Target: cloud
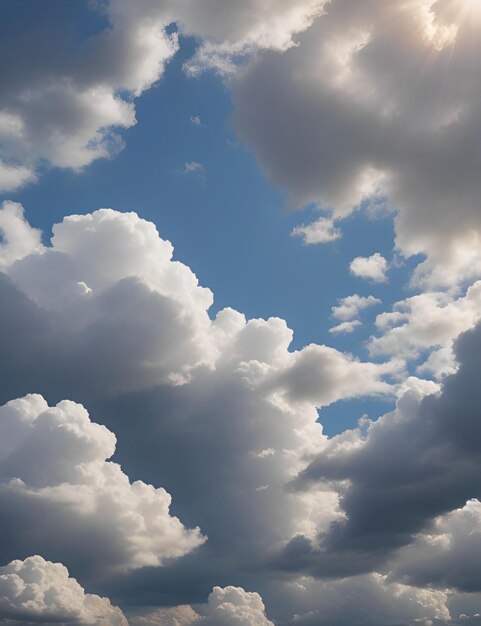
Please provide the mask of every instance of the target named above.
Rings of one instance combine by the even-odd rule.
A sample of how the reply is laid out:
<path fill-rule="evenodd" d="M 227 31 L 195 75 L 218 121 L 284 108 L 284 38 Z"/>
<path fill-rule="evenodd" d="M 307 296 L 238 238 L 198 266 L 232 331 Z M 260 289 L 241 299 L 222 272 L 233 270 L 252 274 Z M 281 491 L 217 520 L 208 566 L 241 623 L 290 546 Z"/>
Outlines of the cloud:
<path fill-rule="evenodd" d="M 367 296 L 361 296 L 358 294 L 354 294 L 337 300 L 339 305 L 332 307 L 332 317 L 345 321 L 348 321 L 357 318 L 360 312 L 361 311 L 371 306 L 381 303 L 381 300 L 371 295 Z"/>
<path fill-rule="evenodd" d="M 303 238 L 303 243 L 307 245 L 332 242 L 341 238 L 342 234 L 340 229 L 335 227 L 333 222 L 331 219 L 322 217 L 310 224 L 295 227 L 291 233 L 292 236 L 299 236 Z"/>
<path fill-rule="evenodd" d="M 9 623 L 54 623 L 63 626 L 73 623 L 87 626 L 128 626 L 128 622 L 119 608 L 113 606 L 107 598 L 86 593 L 76 580 L 70 577 L 67 569 L 62 564 L 49 562 L 38 556 L 27 557 L 24 561 L 16 560 L 0 568 L 0 619 Z"/>
<path fill-rule="evenodd" d="M 386 282 L 387 278 L 386 273 L 388 268 L 388 264 L 385 258 L 379 253 L 375 253 L 369 257 L 357 257 L 352 260 L 349 267 L 351 273 L 355 276 L 375 282 Z"/>
<path fill-rule="evenodd" d="M 278 54 L 266 52 L 258 55 L 248 68 L 230 81 L 235 105 L 234 122 L 241 137 L 250 144 L 273 182 L 288 191 L 293 205 L 303 206 L 313 202 L 331 211 L 336 219 L 349 215 L 359 204 L 387 198 L 388 207 L 395 209 L 396 246 L 406 256 L 423 253 L 428 257 L 415 271 L 415 283 L 448 286 L 455 282 L 475 279 L 481 272 L 480 250 L 481 225 L 479 207 L 480 190 L 478 145 L 475 139 L 480 104 L 476 87 L 479 40 L 475 33 L 480 21 L 475 6 L 453 0 L 410 0 L 401 5 L 394 1 L 364 0 L 337 0 L 328 4 L 309 29 L 298 36 L 298 45 Z"/>
<path fill-rule="evenodd" d="M 455 371 L 456 366 L 452 348 L 453 342 L 460 333 L 473 327 L 480 318 L 481 292 L 481 282 L 477 281 L 467 289 L 465 294 L 457 298 L 442 292 L 426 292 L 395 303 L 392 311 L 379 314 L 376 319 L 376 326 L 381 335 L 371 337 L 368 346 L 370 352 L 373 356 L 392 355 L 410 360 L 418 359 L 426 350 L 433 350 L 425 362 L 418 367 L 418 372 L 432 373 L 438 378 Z"/>
<path fill-rule="evenodd" d="M 0 476 L 0 496 L 2 515 L 3 554 L 19 549 L 23 553 L 41 552 L 46 555 L 74 562 L 79 571 L 95 572 L 96 576 L 110 570 L 124 570 L 163 563 L 165 559 L 179 557 L 198 547 L 204 540 L 198 529 L 186 530 L 178 519 L 169 515 L 171 497 L 165 490 L 137 481 L 131 484 L 117 463 L 106 461 L 115 451 L 116 437 L 105 427 L 91 422 L 87 412 L 81 405 L 66 400 L 51 409 L 40 395 L 29 395 L 0 407 Z"/>
<path fill-rule="evenodd" d="M 399 374 L 398 362 L 368 363 L 326 346 L 313 345 L 291 352 L 292 331 L 278 318 L 248 320 L 234 309 L 224 309 L 210 319 L 211 291 L 200 286 L 190 268 L 172 258 L 172 245 L 160 237 L 153 225 L 133 214 L 103 209 L 88 215 L 67 217 L 53 228 L 51 244 L 14 261 L 0 278 L 0 322 L 11 330 L 0 335 L 0 393 L 5 400 L 37 390 L 54 404 L 66 396 L 84 405 L 119 438 L 115 459 L 147 485 L 143 489 L 128 484 L 127 476 L 117 478 L 126 488 L 118 493 L 128 510 L 142 506 L 132 494 L 151 490 L 147 484 L 162 484 L 172 494 L 175 513 L 187 527 L 199 526 L 209 541 L 176 562 L 142 571 L 139 566 L 167 556 L 160 532 L 153 532 L 146 512 L 144 544 L 136 550 L 126 511 L 118 531 L 99 541 L 95 503 L 106 497 L 107 481 L 98 479 L 91 495 L 93 535 L 83 531 L 97 552 L 69 545 L 64 525 L 80 533 L 68 510 L 60 515 L 52 504 L 35 496 L 35 504 L 55 532 L 33 537 L 31 546 L 20 534 L 27 531 L 33 496 L 26 475 L 19 499 L 25 511 L 8 543 L 17 556 L 22 548 L 65 563 L 84 585 L 96 579 L 91 567 L 101 559 L 104 575 L 102 592 L 112 597 L 145 595 L 145 587 L 161 589 L 165 603 L 189 603 L 209 586 L 234 584 L 250 588 L 252 572 L 260 572 L 287 543 L 300 534 L 314 538 L 340 516 L 338 491 L 321 482 L 306 493 L 292 491 L 288 485 L 328 443 L 316 409 L 341 399 L 369 395 L 391 396 L 396 388 L 391 379 Z M 180 539 L 169 541 L 170 551 L 183 544 L 186 552 L 201 541 L 199 536 L 179 527 Z M 135 574 L 111 574 L 121 568 L 138 567 Z M 75 482 L 66 491 L 78 497 L 83 492 Z M 159 523 L 172 524 L 174 518 L 158 514 Z M 66 460 L 59 470 L 59 478 L 70 468 Z M 100 466 L 105 473 L 112 463 L 103 461 Z M 50 493 L 57 493 L 59 488 L 49 485 Z"/>
<path fill-rule="evenodd" d="M 6 8 L 2 22 L 0 57 L 1 92 L 0 103 L 0 191 L 13 191 L 36 179 L 40 169 L 46 165 L 80 171 L 97 159 L 114 157 L 125 145 L 120 133 L 136 124 L 135 100 L 161 79 L 165 66 L 178 49 L 178 34 L 166 28 L 174 22 L 182 33 L 199 38 L 199 48 L 187 65 L 192 73 L 211 66 L 223 71 L 235 66 L 234 59 L 239 55 L 252 54 L 259 49 L 283 50 L 294 44 L 292 37 L 309 26 L 322 9 L 325 0 L 305 0 L 273 2 L 249 1 L 249 7 L 231 1 L 219 4 L 213 0 L 196 1 L 155 3 L 142 0 L 133 4 L 127 0 L 114 0 L 90 3 L 87 9 L 69 3 L 59 11 L 53 0 L 47 0 L 52 9 L 23 11 L 23 32 L 37 52 L 33 55 L 18 39 L 15 26 L 16 11 Z M 89 24 L 89 36 L 81 35 L 76 26 L 81 21 Z M 5 60 L 14 58 L 16 71 Z"/>
<path fill-rule="evenodd" d="M 195 161 L 185 162 L 183 173 L 187 175 L 193 175 L 197 177 L 201 182 L 205 182 L 205 167 L 200 163 Z"/>
<path fill-rule="evenodd" d="M 249 0 L 241 6 L 234 1 L 230 0 L 219 5 L 215 0 L 204 0 L 202 4 L 191 2 L 179 6 L 172 3 L 183 32 L 201 38 L 202 42 L 195 54 L 186 64 L 187 71 L 193 74 L 212 68 L 227 75 L 234 71 L 240 58 L 248 58 L 256 52 L 264 49 L 282 52 L 296 45 L 294 36 L 307 29 L 322 12 L 327 0 L 270 0 L 263 2 L 256 0 Z"/>
<path fill-rule="evenodd" d="M 23 207 L 17 203 L 5 201 L 0 212 L 0 271 L 11 265 L 16 260 L 22 258 L 30 253 L 42 250 L 41 237 L 41 232 L 37 229 L 31 228 L 29 224 L 25 221 L 23 214 Z"/>
<path fill-rule="evenodd" d="M 131 619 L 132 626 L 188 626 L 192 625 L 205 626 L 273 626 L 272 622 L 267 619 L 265 612 L 265 607 L 259 594 L 254 592 L 248 592 L 241 588 L 232 586 L 223 588 L 215 587 L 209 596 L 207 604 L 197 608 L 199 613 L 195 612 L 191 607 L 183 606 L 170 609 L 156 611 L 149 615 Z"/>
<path fill-rule="evenodd" d="M 438 517 L 428 532 L 419 535 L 411 545 L 405 547 L 394 562 L 391 577 L 420 586 L 432 585 L 441 588 L 453 588 L 472 593 L 481 591 L 481 578 L 479 567 L 481 524 L 481 504 L 479 500 L 471 499 L 464 506 Z"/>
<path fill-rule="evenodd" d="M 430 533 L 436 518 L 464 506 L 466 501 L 479 495 L 478 482 L 479 452 L 475 443 L 479 428 L 478 409 L 480 401 L 478 380 L 481 328 L 480 324 L 457 339 L 455 350 L 459 368 L 456 373 L 445 378 L 440 393 L 435 383 L 410 378 L 400 387 L 397 408 L 370 425 L 366 435 L 359 431 L 349 431 L 331 439 L 331 447 L 326 448 L 302 475 L 307 484 L 316 479 L 341 481 L 343 493 L 341 501 L 347 519 L 333 525 L 329 533 L 322 538 L 322 550 L 317 552 L 300 539 L 292 543 L 285 556 L 287 560 L 297 561 L 299 566 L 322 575 L 341 575 L 346 572 L 376 570 L 401 547 L 411 544 L 418 533 Z"/>
<path fill-rule="evenodd" d="M 202 126 L 202 122 L 200 116 L 198 115 L 194 115 L 190 117 L 190 122 L 195 126 Z"/>
<path fill-rule="evenodd" d="M 336 334 L 349 333 L 353 332 L 358 328 L 362 326 L 362 323 L 358 320 L 351 321 L 346 321 L 339 324 L 329 329 L 329 333 Z"/>
<path fill-rule="evenodd" d="M 287 622 L 291 626 L 346 626 L 365 626 L 380 625 L 427 626 L 430 620 L 439 626 L 450 618 L 449 603 L 449 594 L 442 590 L 424 589 L 390 580 L 385 574 L 366 574 L 337 580 L 321 580 L 306 576 L 300 576 L 288 582 L 280 583 L 278 591 L 274 590 L 276 605 L 282 607 L 283 612 L 295 616 Z"/>
<path fill-rule="evenodd" d="M 331 623 L 335 617 L 335 598 L 365 591 L 371 605 L 358 612 L 360 625 L 387 624 L 391 618 L 446 620 L 448 603 L 441 577 L 438 592 L 417 585 L 416 568 L 408 569 L 408 557 L 392 561 L 423 534 L 430 533 L 435 520 L 477 496 L 476 407 L 479 330 L 457 341 L 458 372 L 439 384 L 415 379 L 393 384 L 403 373 L 402 361 L 364 362 L 327 346 L 314 345 L 291 352 L 292 331 L 278 318 L 248 320 L 232 308 L 208 317 L 213 293 L 200 286 L 190 268 L 172 259 L 172 245 L 160 237 L 153 225 L 133 214 L 103 209 L 88 215 L 69 216 L 54 227 L 51 243 L 13 255 L 0 281 L 0 321 L 10 332 L 0 335 L 2 393 L 7 399 L 34 389 L 57 401 L 67 393 L 109 427 L 93 424 L 80 404 L 62 402 L 52 409 L 37 395 L 6 404 L 9 420 L 3 418 L 5 458 L 0 455 L 2 553 L 9 558 L 39 553 L 52 560 L 64 562 L 79 581 L 112 598 L 124 598 L 133 604 L 193 605 L 154 617 L 167 620 L 216 619 L 217 612 L 197 604 L 213 586 L 257 589 L 266 602 L 271 619 L 289 624 L 296 612 L 305 623 Z M 322 434 L 322 407 L 339 400 L 367 395 L 390 395 L 399 394 L 396 411 L 331 439 Z M 318 577 L 326 579 L 311 584 L 325 604 L 332 598 L 329 612 L 313 600 L 298 608 L 299 599 L 283 602 L 284 585 Z M 339 303 L 338 319 L 356 314 L 373 300 L 356 294 Z M 27 240 L 40 241 L 17 210 L 15 218 Z M 131 482 L 117 464 L 108 460 L 115 450 L 113 430 L 118 438 L 115 460 L 142 482 Z M 151 487 L 160 483 L 173 495 L 174 518 L 169 512 L 170 498 L 164 490 Z M 228 601 L 222 601 L 222 626 L 230 619 Z M 185 530 L 199 525 L 208 540 L 204 544 L 198 532 Z M 241 602 L 234 615 L 250 614 Z M 338 619 L 356 614 L 348 606 Z"/>
<path fill-rule="evenodd" d="M 136 122 L 133 101 L 161 77 L 164 65 L 177 49 L 176 36 L 165 33 L 165 12 L 159 7 L 149 21 L 141 12 L 129 11 L 114 2 L 107 5 L 103 18 L 108 22 L 107 27 L 78 42 L 70 28 L 79 18 L 78 9 L 72 5 L 55 12 L 55 19 L 48 21 L 46 15 L 52 11 L 33 11 L 27 16 L 23 25 L 25 34 L 36 48 L 35 56 L 23 48 L 9 22 L 15 17 L 7 8 L 2 31 L 2 58 L 15 58 L 16 72 L 2 65 L 2 97 L 0 101 L 1 173 L 0 181 L 2 190 L 12 190 L 34 180 L 40 163 L 79 171 L 97 159 L 114 156 L 124 145 L 117 131 L 133 126 Z"/>

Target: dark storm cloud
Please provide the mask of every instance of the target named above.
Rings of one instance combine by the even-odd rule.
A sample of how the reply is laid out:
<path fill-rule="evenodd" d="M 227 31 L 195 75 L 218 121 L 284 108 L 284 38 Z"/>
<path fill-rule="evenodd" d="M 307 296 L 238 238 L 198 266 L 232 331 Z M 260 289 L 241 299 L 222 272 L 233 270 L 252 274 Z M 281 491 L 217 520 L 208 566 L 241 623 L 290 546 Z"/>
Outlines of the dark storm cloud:
<path fill-rule="evenodd" d="M 411 542 L 415 534 L 429 529 L 435 517 L 463 506 L 468 499 L 481 497 L 479 470 L 481 454 L 478 442 L 481 435 L 479 373 L 481 365 L 481 324 L 463 335 L 456 342 L 456 355 L 460 365 L 458 372 L 444 380 L 441 395 L 428 395 L 418 404 L 407 389 L 405 398 L 401 398 L 396 411 L 386 415 L 371 426 L 365 438 L 358 433 L 351 434 L 351 446 L 345 445 L 347 438 L 344 434 L 333 439 L 330 447 L 302 473 L 297 486 L 321 479 L 325 481 L 349 481 L 340 502 L 347 516 L 346 522 L 335 523 L 323 538 L 321 553 L 313 551 L 306 540 L 299 538 L 293 541 L 284 553 L 285 565 L 302 569 L 323 576 L 336 576 L 355 571 L 368 571 L 381 566 L 394 550 Z M 446 577 L 452 581 L 455 576 Z"/>

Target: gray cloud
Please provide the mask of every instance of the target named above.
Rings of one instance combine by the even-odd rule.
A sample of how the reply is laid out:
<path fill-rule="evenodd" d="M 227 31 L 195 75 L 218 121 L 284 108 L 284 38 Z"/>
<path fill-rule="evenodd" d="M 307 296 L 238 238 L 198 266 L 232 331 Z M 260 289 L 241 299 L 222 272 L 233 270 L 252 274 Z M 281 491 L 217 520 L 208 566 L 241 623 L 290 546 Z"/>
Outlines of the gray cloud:
<path fill-rule="evenodd" d="M 299 35 L 299 45 L 281 54 L 263 53 L 245 71 L 231 81 L 235 105 L 234 122 L 241 136 L 251 145 L 273 182 L 287 189 L 295 206 L 314 202 L 334 212 L 336 219 L 347 215 L 363 200 L 387 196 L 390 207 L 396 211 L 396 243 L 405 255 L 424 253 L 430 258 L 417 269 L 414 280 L 448 285 L 480 274 L 479 245 L 481 229 L 479 205 L 480 190 L 478 173 L 480 158 L 477 123 L 480 114 L 477 87 L 477 59 L 479 55 L 479 37 L 475 34 L 481 18 L 475 3 L 468 4 L 453 0 L 412 0 L 401 5 L 393 0 L 334 0 L 306 33 Z"/>
<path fill-rule="evenodd" d="M 478 474 L 479 452 L 476 442 L 479 435 L 479 386 L 477 382 L 481 336 L 481 325 L 464 334 L 457 340 L 455 353 L 460 365 L 457 373 L 445 379 L 440 394 L 433 393 L 437 386 L 414 379 L 401 388 L 397 409 L 372 424 L 365 436 L 358 431 L 349 431 L 332 439 L 330 445 L 302 475 L 308 484 L 314 479 L 345 481 L 341 503 L 347 517 L 344 522 L 334 524 L 329 533 L 324 537 L 321 552 L 313 551 L 306 540 L 298 537 L 285 552 L 286 564 L 298 565 L 318 574 L 329 576 L 355 571 L 367 571 L 379 568 L 396 549 L 411 542 L 417 533 L 428 530 L 437 516 L 463 506 L 468 499 L 480 497 Z"/>

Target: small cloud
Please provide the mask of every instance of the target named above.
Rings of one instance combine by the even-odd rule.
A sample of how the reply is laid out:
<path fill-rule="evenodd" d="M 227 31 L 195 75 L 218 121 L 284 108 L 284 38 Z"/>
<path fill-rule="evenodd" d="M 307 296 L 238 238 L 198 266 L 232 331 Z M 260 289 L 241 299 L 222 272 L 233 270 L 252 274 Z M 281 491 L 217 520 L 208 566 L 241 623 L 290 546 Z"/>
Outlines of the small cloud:
<path fill-rule="evenodd" d="M 354 275 L 375 282 L 386 282 L 387 278 L 386 273 L 388 269 L 388 261 L 378 252 L 368 257 L 357 257 L 352 260 L 350 264 L 350 272 Z"/>
<path fill-rule="evenodd" d="M 354 320 L 352 321 L 347 321 L 343 322 L 336 326 L 329 329 L 329 332 L 333 334 L 351 333 L 358 327 L 363 326 L 359 320 Z"/>
<path fill-rule="evenodd" d="M 190 161 L 192 162 L 186 162 L 184 166 L 184 171 L 186 174 L 204 172 L 204 167 L 202 164 L 195 161 Z"/>
<path fill-rule="evenodd" d="M 182 173 L 186 175 L 196 175 L 199 180 L 203 183 L 205 182 L 205 170 L 204 166 L 200 163 L 195 161 L 185 162 Z"/>
<path fill-rule="evenodd" d="M 331 308 L 332 316 L 333 317 L 344 321 L 353 320 L 358 317 L 360 311 L 376 304 L 381 304 L 381 300 L 371 295 L 367 296 L 361 296 L 357 294 L 354 294 L 343 298 L 338 299 L 338 305 Z"/>
<path fill-rule="evenodd" d="M 336 228 L 332 219 L 324 217 L 321 217 L 313 223 L 296 227 L 291 231 L 291 236 L 299 236 L 303 238 L 303 243 L 306 245 L 318 244 L 331 242 L 341 238 L 342 234 L 340 229 Z"/>
<path fill-rule="evenodd" d="M 190 122 L 195 126 L 203 126 L 202 121 L 199 115 L 194 115 L 190 117 Z"/>

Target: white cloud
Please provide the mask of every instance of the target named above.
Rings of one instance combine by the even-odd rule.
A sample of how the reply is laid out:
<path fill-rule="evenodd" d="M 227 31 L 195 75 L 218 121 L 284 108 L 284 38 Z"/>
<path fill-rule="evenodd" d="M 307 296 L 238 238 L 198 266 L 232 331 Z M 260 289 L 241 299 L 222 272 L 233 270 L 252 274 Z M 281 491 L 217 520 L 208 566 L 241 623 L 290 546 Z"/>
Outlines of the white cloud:
<path fill-rule="evenodd" d="M 332 242 L 341 238 L 342 234 L 340 229 L 335 227 L 332 219 L 321 217 L 311 224 L 298 226 L 293 229 L 291 233 L 292 236 L 299 236 L 303 238 L 303 243 L 307 245 Z"/>
<path fill-rule="evenodd" d="M 357 257 L 352 260 L 349 267 L 351 273 L 355 276 L 375 282 L 386 282 L 387 278 L 386 273 L 388 269 L 388 264 L 385 258 L 379 253 L 375 253 L 368 257 Z"/>
<path fill-rule="evenodd" d="M 197 607 L 198 613 L 188 606 L 181 606 L 169 609 L 161 610 L 130 620 L 132 626 L 250 626 L 273 626 L 272 622 L 266 617 L 265 607 L 259 594 L 254 592 L 248 592 L 239 587 L 229 586 L 224 588 L 215 587 L 209 596 L 207 604 Z"/>
<path fill-rule="evenodd" d="M 23 207 L 17 203 L 5 201 L 0 210 L 0 271 L 11 265 L 16 260 L 22 258 L 30 253 L 42 250 L 41 237 L 41 232 L 37 229 L 32 228 L 26 221 L 23 214 Z"/>
<path fill-rule="evenodd" d="M 63 551 L 65 560 L 76 553 L 75 542 L 88 542 L 90 548 L 80 559 L 86 567 L 95 571 L 124 570 L 163 563 L 165 559 L 184 555 L 200 545 L 204 541 L 198 529 L 186 530 L 178 519 L 169 515 L 170 495 L 163 489 L 137 481 L 131 484 L 117 463 L 106 461 L 115 451 L 116 437 L 105 427 L 91 422 L 88 413 L 81 405 L 66 400 L 51 409 L 40 395 L 29 395 L 0 407 L 0 499 L 3 510 L 16 509 L 15 523 L 9 532 L 9 543 L 22 544 L 22 551 Z"/>
<path fill-rule="evenodd" d="M 75 579 L 70 577 L 67 569 L 62 564 L 46 561 L 40 556 L 31 556 L 22 561 L 16 560 L 0 568 L 0 618 L 12 619 L 16 623 L 54 623 L 63 626 L 73 623 L 88 626 L 128 626 L 128 622 L 119 608 L 112 606 L 108 599 L 97 595 L 87 594 Z"/>
<path fill-rule="evenodd" d="M 419 368 L 419 372 L 433 373 L 436 377 L 455 371 L 455 363 L 452 353 L 453 341 L 460 333 L 474 326 L 480 317 L 481 293 L 481 281 L 477 281 L 461 296 L 457 298 L 442 292 L 428 292 L 405 299 L 396 303 L 392 311 L 379 314 L 376 319 L 376 326 L 382 335 L 369 339 L 369 350 L 372 355 L 394 355 L 407 359 L 417 359 L 424 350 L 434 350 L 424 363 Z"/>
<path fill-rule="evenodd" d="M 342 298 L 338 300 L 338 304 L 339 305 L 332 307 L 332 317 L 345 321 L 356 319 L 361 311 L 371 306 L 381 303 L 381 300 L 371 295 L 367 296 L 361 296 L 358 294 L 353 294 L 353 295 Z"/>
<path fill-rule="evenodd" d="M 329 329 L 329 332 L 333 334 L 352 333 L 358 328 L 362 326 L 362 323 L 358 320 L 353 320 L 351 321 L 346 321 L 339 324 Z"/>

